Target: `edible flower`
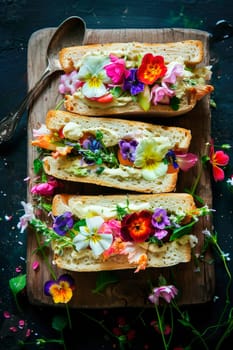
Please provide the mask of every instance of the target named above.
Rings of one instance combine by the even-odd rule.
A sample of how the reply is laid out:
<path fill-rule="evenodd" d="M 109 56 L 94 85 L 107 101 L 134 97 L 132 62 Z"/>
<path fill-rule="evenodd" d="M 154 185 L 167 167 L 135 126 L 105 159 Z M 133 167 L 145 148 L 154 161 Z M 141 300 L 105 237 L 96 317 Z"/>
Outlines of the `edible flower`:
<path fill-rule="evenodd" d="M 121 252 L 121 254 L 123 254 L 127 255 L 128 260 L 130 264 L 136 264 L 137 266 L 136 270 L 133 272 L 135 273 L 139 272 L 141 270 L 145 270 L 147 265 L 147 262 L 148 258 L 146 252 L 145 254 L 145 249 L 144 249 L 137 244 L 133 242 L 125 242 L 125 244 Z"/>
<path fill-rule="evenodd" d="M 109 63 L 109 57 L 93 56 L 89 56 L 85 58 L 82 66 L 81 66 L 79 71 L 77 77 L 80 81 L 85 82 L 81 88 L 84 96 L 91 99 L 96 98 L 103 96 L 108 93 L 107 89 L 106 84 L 111 83 L 111 79 L 108 76 L 104 67 Z"/>
<path fill-rule="evenodd" d="M 105 233 L 103 225 L 104 221 L 101 216 L 94 216 L 86 219 L 86 226 L 80 226 L 78 234 L 74 237 L 73 242 L 78 252 L 79 250 L 85 249 L 89 247 L 92 249 L 94 256 L 98 256 L 104 252 L 104 251 L 110 247 L 113 241 L 113 234 Z"/>
<path fill-rule="evenodd" d="M 40 183 L 36 185 L 31 188 L 31 193 L 35 195 L 45 196 L 49 196 L 53 195 L 54 192 L 56 188 L 60 186 L 57 180 L 53 179 L 51 180 L 47 181 L 49 182 Z"/>
<path fill-rule="evenodd" d="M 31 220 L 35 219 L 34 211 L 33 206 L 31 203 L 27 203 L 23 201 L 21 201 L 22 207 L 23 205 L 24 211 L 25 212 L 19 219 L 19 221 L 17 225 L 17 228 L 19 228 L 21 233 L 23 233 L 28 226 Z"/>
<path fill-rule="evenodd" d="M 182 77 L 184 74 L 184 67 L 180 64 L 176 62 L 170 62 L 167 66 L 167 71 L 165 75 L 162 80 L 164 83 L 175 84 L 177 80 L 177 77 Z"/>
<path fill-rule="evenodd" d="M 161 208 L 157 208 L 154 212 L 152 216 L 152 224 L 155 229 L 155 231 L 154 236 L 158 238 L 160 240 L 164 238 L 167 235 L 168 231 L 166 230 L 165 229 L 166 226 L 170 225 L 170 221 L 168 215 L 167 216 L 167 211 Z"/>
<path fill-rule="evenodd" d="M 159 298 L 163 298 L 167 303 L 170 303 L 172 299 L 174 299 L 178 292 L 177 288 L 173 285 L 167 285 L 163 286 L 157 287 L 153 289 L 152 294 L 150 294 L 148 298 L 151 302 L 152 303 L 156 305 L 159 305 Z"/>
<path fill-rule="evenodd" d="M 166 84 L 167 83 L 162 83 L 162 85 L 161 86 L 157 84 L 152 87 L 151 92 L 151 99 L 154 105 L 157 105 L 158 103 L 169 104 L 170 102 L 170 98 L 174 96 L 175 94 L 174 90 L 170 89 Z"/>
<path fill-rule="evenodd" d="M 110 54 L 109 58 L 110 56 L 111 63 L 105 66 L 105 69 L 107 74 L 111 79 L 114 84 L 120 84 L 122 83 L 124 78 L 127 78 L 130 74 L 130 73 L 126 68 L 125 60 L 117 57 L 117 56 Z"/>
<path fill-rule="evenodd" d="M 144 179 L 151 181 L 158 177 L 162 176 L 167 172 L 168 166 L 164 160 L 165 157 L 170 147 L 167 137 L 153 137 L 155 138 L 145 139 L 140 142 L 136 149 L 136 153 L 134 165 L 137 167 L 142 169 L 142 175 Z"/>
<path fill-rule="evenodd" d="M 45 295 L 50 296 L 53 298 L 54 303 L 68 303 L 71 299 L 73 295 L 74 286 L 74 282 L 73 278 L 69 275 L 67 274 L 63 274 L 56 280 L 52 280 L 45 282 L 44 289 L 44 291 Z"/>
<path fill-rule="evenodd" d="M 130 91 L 131 95 L 135 96 L 142 92 L 144 89 L 144 84 L 143 82 L 138 80 L 137 75 L 137 71 L 139 71 L 135 68 L 133 68 L 129 70 L 130 74 L 125 79 L 123 85 L 123 90 L 126 91 Z"/>
<path fill-rule="evenodd" d="M 73 71 L 70 73 L 61 75 L 59 87 L 59 91 L 61 94 L 65 94 L 69 93 L 74 94 L 80 85 L 82 84 L 78 78 L 78 74 L 77 71 Z"/>
<path fill-rule="evenodd" d="M 121 155 L 124 160 L 130 160 L 128 161 L 133 162 L 135 161 L 136 149 L 136 148 L 138 144 L 137 140 L 133 139 L 129 140 L 126 140 L 122 139 L 121 141 L 120 139 L 119 146 Z"/>
<path fill-rule="evenodd" d="M 151 221 L 151 214 L 148 210 L 143 210 L 143 211 L 132 213 L 134 214 L 129 214 L 123 217 L 121 229 L 121 234 L 123 238 L 123 240 L 128 241 L 140 242 L 144 242 L 149 236 L 153 234 L 154 230 Z"/>
<path fill-rule="evenodd" d="M 167 67 L 165 65 L 163 56 L 155 56 L 150 53 L 146 54 L 145 54 L 142 60 L 142 62 L 139 68 L 138 69 L 137 76 L 138 74 L 138 79 L 145 84 L 151 85 L 152 84 L 160 78 L 164 76 L 167 71 Z"/>
<path fill-rule="evenodd" d="M 57 216 L 54 220 L 52 227 L 53 229 L 58 235 L 63 236 L 73 227 L 74 223 L 73 217 L 71 212 L 65 212 L 64 214 Z"/>
<path fill-rule="evenodd" d="M 209 153 L 210 162 L 212 165 L 212 170 L 213 176 L 215 181 L 220 181 L 224 180 L 225 174 L 224 175 L 224 170 L 220 167 L 223 167 L 227 165 L 229 161 L 229 156 L 221 150 L 215 152 L 214 147 L 213 141 L 211 141 L 210 148 L 210 155 Z"/>

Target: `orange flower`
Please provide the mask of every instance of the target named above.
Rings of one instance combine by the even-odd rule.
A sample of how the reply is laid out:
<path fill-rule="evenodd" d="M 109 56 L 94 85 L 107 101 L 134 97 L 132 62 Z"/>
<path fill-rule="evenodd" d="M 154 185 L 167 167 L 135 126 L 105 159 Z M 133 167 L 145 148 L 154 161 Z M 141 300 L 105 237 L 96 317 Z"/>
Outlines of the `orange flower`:
<path fill-rule="evenodd" d="M 164 76 L 167 71 L 167 68 L 164 63 L 164 58 L 161 56 L 154 56 L 150 53 L 146 54 L 145 54 L 142 60 L 142 62 L 139 68 L 138 69 L 137 76 L 140 81 L 146 84 L 150 85 L 152 84 L 160 78 Z"/>
<path fill-rule="evenodd" d="M 223 166 L 222 167 L 227 165 L 229 161 L 229 156 L 225 153 L 222 151 L 216 151 L 215 153 L 213 141 L 212 143 L 211 141 L 210 152 L 210 156 L 209 154 L 210 160 L 211 165 L 212 163 L 212 168 L 213 176 L 215 181 L 220 181 L 224 180 L 225 174 L 224 175 L 224 170 L 219 167 Z"/>
<path fill-rule="evenodd" d="M 45 295 L 50 296 L 52 296 L 54 303 L 68 303 L 71 299 L 73 295 L 74 285 L 74 281 L 73 279 L 70 275 L 66 274 L 61 275 L 56 281 L 51 280 L 46 282 L 44 286 L 44 291 Z"/>
<path fill-rule="evenodd" d="M 152 217 L 150 212 L 145 210 L 142 211 L 127 215 L 123 218 L 122 223 L 121 232 L 122 236 L 125 241 L 129 241 L 142 242 L 146 240 L 150 235 L 154 233 L 154 229 L 151 222 Z"/>

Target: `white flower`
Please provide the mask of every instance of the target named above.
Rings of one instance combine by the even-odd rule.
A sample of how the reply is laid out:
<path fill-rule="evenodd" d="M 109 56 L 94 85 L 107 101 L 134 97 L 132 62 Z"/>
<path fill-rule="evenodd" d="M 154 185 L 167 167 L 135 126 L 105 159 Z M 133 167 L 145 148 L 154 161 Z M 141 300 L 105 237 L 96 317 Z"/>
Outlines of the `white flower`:
<path fill-rule="evenodd" d="M 51 131 L 47 128 L 45 124 L 42 124 L 39 129 L 33 129 L 33 136 L 34 138 L 45 135 L 50 135 L 51 133 Z"/>
<path fill-rule="evenodd" d="M 22 234 L 27 227 L 29 222 L 33 219 L 35 219 L 35 216 L 33 212 L 33 207 L 31 203 L 26 203 L 23 201 L 21 201 L 21 203 L 24 208 L 25 214 L 22 216 L 21 216 L 19 220 L 20 220 L 17 225 L 17 228 L 21 229 L 20 233 L 21 232 Z"/>
<path fill-rule="evenodd" d="M 113 241 L 113 237 L 112 234 L 106 234 L 101 232 L 100 229 L 104 221 L 101 216 L 93 216 L 95 217 L 87 218 L 86 221 L 86 226 L 80 226 L 79 231 L 79 233 L 74 237 L 73 242 L 78 252 L 79 250 L 85 249 L 89 247 L 92 249 L 94 256 L 98 256 L 110 247 Z"/>
<path fill-rule="evenodd" d="M 233 177 L 229 178 L 226 182 L 231 186 L 233 186 Z"/>

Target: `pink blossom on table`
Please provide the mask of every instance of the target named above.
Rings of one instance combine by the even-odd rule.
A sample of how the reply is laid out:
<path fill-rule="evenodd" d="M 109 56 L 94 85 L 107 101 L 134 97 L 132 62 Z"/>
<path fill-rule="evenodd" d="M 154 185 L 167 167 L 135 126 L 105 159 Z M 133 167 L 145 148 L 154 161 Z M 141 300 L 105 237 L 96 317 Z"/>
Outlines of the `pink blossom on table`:
<path fill-rule="evenodd" d="M 183 153 L 175 152 L 176 162 L 181 170 L 183 171 L 187 171 L 191 168 L 196 164 L 198 160 L 198 156 L 196 154 L 190 153 Z"/>
<path fill-rule="evenodd" d="M 35 219 L 35 216 L 33 211 L 33 207 L 31 203 L 26 203 L 23 201 L 21 201 L 21 203 L 24 209 L 25 213 L 25 214 L 21 216 L 17 225 L 17 228 L 19 228 L 21 233 L 23 233 L 27 227 L 29 222 L 34 219 Z"/>
<path fill-rule="evenodd" d="M 35 272 L 39 267 L 40 263 L 38 261 L 34 261 L 32 264 L 32 268 Z"/>
<path fill-rule="evenodd" d="M 4 311 L 3 316 L 4 314 L 4 318 L 9 319 L 11 318 L 11 314 L 7 311 Z"/>
<path fill-rule="evenodd" d="M 159 305 L 159 298 L 163 298 L 167 303 L 170 303 L 172 299 L 174 299 L 178 292 L 177 288 L 173 285 L 169 285 L 165 286 L 162 286 L 154 288 L 151 295 L 150 294 L 148 298 L 153 304 L 158 305 Z"/>
<path fill-rule="evenodd" d="M 184 75 L 184 69 L 183 65 L 180 64 L 176 62 L 172 62 L 167 65 L 167 71 L 165 75 L 162 80 L 163 82 L 164 83 L 175 84 L 178 76 L 179 77 L 180 77 Z"/>
<path fill-rule="evenodd" d="M 104 67 L 108 76 L 109 77 L 110 77 L 114 84 L 120 84 L 122 83 L 124 78 L 128 78 L 130 74 L 130 73 L 126 68 L 125 64 L 125 60 L 117 57 L 117 56 L 110 54 L 110 57 L 111 63 L 107 65 Z"/>
<path fill-rule="evenodd" d="M 52 180 L 47 181 L 49 182 L 41 183 L 36 185 L 31 188 L 31 193 L 37 195 L 45 196 L 49 196 L 53 195 L 54 191 L 58 186 L 59 188 L 59 183 L 54 179 Z"/>
<path fill-rule="evenodd" d="M 58 88 L 60 93 L 63 94 L 74 94 L 79 87 L 83 84 L 78 78 L 78 72 L 76 71 L 72 71 L 71 73 L 67 74 L 62 74 L 60 80 L 59 88 Z"/>
<path fill-rule="evenodd" d="M 50 135 L 51 133 L 51 131 L 47 128 L 45 124 L 41 124 L 41 126 L 37 129 L 33 129 L 33 137 L 35 138 L 45 135 Z"/>
<path fill-rule="evenodd" d="M 165 104 L 169 104 L 170 102 L 170 98 L 174 96 L 175 94 L 175 92 L 171 89 L 168 87 L 166 83 L 162 83 L 162 85 L 161 86 L 157 84 L 152 87 L 151 92 L 151 99 L 154 105 L 156 105 L 159 103 Z"/>

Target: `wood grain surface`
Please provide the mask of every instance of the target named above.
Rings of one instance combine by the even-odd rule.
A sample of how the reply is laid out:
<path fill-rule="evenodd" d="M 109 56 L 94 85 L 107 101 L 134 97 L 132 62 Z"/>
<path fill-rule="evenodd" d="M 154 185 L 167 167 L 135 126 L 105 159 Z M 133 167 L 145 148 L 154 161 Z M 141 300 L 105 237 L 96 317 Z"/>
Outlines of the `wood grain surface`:
<path fill-rule="evenodd" d="M 153 268 L 135 274 L 132 270 L 120 270 L 114 272 L 121 282 L 110 285 L 102 294 L 93 294 L 98 272 L 80 273 L 71 273 L 76 283 L 76 288 L 70 306 L 74 308 L 131 307 L 151 307 L 147 299 L 150 289 L 148 282 L 149 279 L 155 287 L 157 283 L 158 277 L 161 273 L 170 281 L 174 280 L 180 292 L 179 299 L 179 304 L 196 304 L 208 302 L 213 296 L 215 282 L 214 265 L 207 262 L 211 257 L 211 252 L 208 252 L 204 262 L 199 263 L 198 270 L 193 260 L 189 263 L 161 269 Z M 128 42 L 132 41 L 149 42 L 170 42 L 188 39 L 198 39 L 203 41 L 205 50 L 205 64 L 209 63 L 208 33 L 198 30 L 169 28 L 167 29 L 109 29 L 97 30 L 87 29 L 84 43 Z M 211 117 L 209 105 L 209 97 L 205 97 L 193 110 L 185 115 L 174 118 L 153 118 L 147 119 L 143 116 L 136 119 L 159 124 L 184 127 L 191 130 L 192 136 L 190 151 L 200 156 L 205 155 L 205 144 L 210 140 L 211 126 Z M 35 253 L 37 242 L 35 232 L 28 230 L 27 249 L 27 289 L 29 300 L 32 304 L 39 304 L 54 305 L 51 298 L 44 295 L 43 290 L 44 283 L 51 278 L 48 268 L 40 253 Z M 47 111 L 54 108 L 62 97 L 57 93 L 59 74 L 54 74 L 32 106 L 29 112 L 28 133 L 28 175 L 34 179 L 33 166 L 33 161 L 37 156 L 36 149 L 31 147 L 32 129 L 37 127 L 44 122 Z M 50 27 L 33 33 L 28 44 L 28 84 L 30 89 L 40 77 L 46 66 L 46 51 L 48 42 L 55 29 Z M 113 189 L 89 185 L 65 183 L 66 192 L 77 194 L 116 194 L 121 192 Z M 202 197 L 208 206 L 212 207 L 212 196 L 210 179 L 208 170 L 205 170 L 202 174 L 197 193 Z M 183 192 L 185 188 L 190 188 L 198 173 L 198 166 L 185 173 L 180 172 L 176 192 Z M 195 250 L 195 254 L 199 254 L 203 239 L 202 229 L 210 228 L 212 223 L 210 218 L 201 218 L 195 227 L 194 234 L 198 235 L 199 243 Z M 40 267 L 36 272 L 32 268 L 32 263 L 36 260 L 40 262 Z M 52 263 L 52 255 L 48 248 L 48 261 Z M 65 272 L 55 268 L 57 276 Z M 28 202 L 33 200 L 28 190 Z"/>

